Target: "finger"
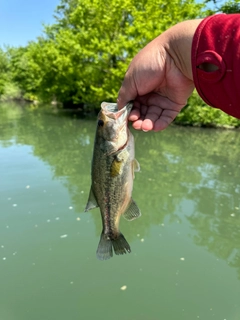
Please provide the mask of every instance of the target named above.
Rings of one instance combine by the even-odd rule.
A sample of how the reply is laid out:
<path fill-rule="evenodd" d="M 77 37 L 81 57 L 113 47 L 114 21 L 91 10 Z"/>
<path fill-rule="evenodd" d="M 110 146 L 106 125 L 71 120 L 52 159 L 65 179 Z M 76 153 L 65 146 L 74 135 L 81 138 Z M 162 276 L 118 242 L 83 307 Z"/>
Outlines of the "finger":
<path fill-rule="evenodd" d="M 174 110 L 163 110 L 163 111 L 160 117 L 156 120 L 154 124 L 153 129 L 155 132 L 163 130 L 168 127 L 169 124 L 175 119 L 179 112 Z"/>
<path fill-rule="evenodd" d="M 132 110 L 129 116 L 129 120 L 131 121 L 135 121 L 139 119 L 141 115 L 139 107 L 138 109 L 136 108 L 137 109 L 132 109 Z"/>
<path fill-rule="evenodd" d="M 129 116 L 129 120 L 131 121 L 135 121 L 141 118 L 142 119 L 144 119 L 146 114 L 147 114 L 148 108 L 147 106 L 143 105 L 142 105 L 137 101 L 135 101 L 131 112 Z"/>
<path fill-rule="evenodd" d="M 143 120 L 139 119 L 140 120 L 137 120 L 132 123 L 132 127 L 137 130 L 142 130 L 142 124 Z"/>
<path fill-rule="evenodd" d="M 154 126 L 154 124 L 158 119 L 161 114 L 162 110 L 160 108 L 156 108 L 156 110 L 158 112 L 149 112 L 149 108 L 148 110 L 147 106 L 141 106 L 141 113 L 138 113 L 138 118 L 135 119 L 135 115 L 134 113 L 130 119 L 132 122 L 133 120 L 133 127 L 138 130 L 149 131 L 149 130 L 153 130 Z M 137 109 L 133 111 L 135 112 L 139 112 L 139 109 Z M 154 107 L 152 108 L 150 106 L 150 111 L 151 109 L 153 110 L 155 109 Z M 145 108 L 146 112 L 142 112 Z"/>
<path fill-rule="evenodd" d="M 142 123 L 145 118 L 146 115 L 148 110 L 148 107 L 144 105 L 142 105 L 137 101 L 135 101 L 134 104 L 133 108 L 130 114 L 129 119 L 131 121 L 133 121 L 132 127 L 137 130 L 142 130 Z"/>
<path fill-rule="evenodd" d="M 176 117 L 178 113 L 179 112 L 177 112 L 173 110 L 166 110 L 168 111 L 167 113 L 164 109 L 162 113 L 159 118 L 156 114 L 152 114 L 147 116 L 149 117 L 145 119 L 139 119 L 133 122 L 133 128 L 137 130 L 142 130 L 146 132 L 147 131 L 153 130 L 156 132 L 163 130 L 168 127 L 168 126 Z"/>
<path fill-rule="evenodd" d="M 133 126 L 135 129 L 139 130 L 148 131 L 153 130 L 155 123 L 159 118 L 161 115 L 162 111 L 163 111 L 161 107 L 156 105 L 151 105 L 149 106 L 140 104 L 137 100 L 134 104 L 135 106 L 129 118 L 130 121 L 134 121 Z M 156 96 L 160 97 L 159 95 Z M 141 96 L 140 99 L 141 101 Z"/>
<path fill-rule="evenodd" d="M 159 131 L 164 129 L 173 121 L 184 105 L 182 105 L 175 103 L 163 96 L 157 94 L 154 94 L 143 97 L 138 97 L 137 99 L 148 103 L 152 102 L 156 105 L 149 105 L 148 107 L 140 103 L 140 107 L 137 106 L 137 110 L 134 112 L 138 112 L 136 118 L 133 115 L 130 120 L 137 121 L 133 123 L 133 127 L 138 130 L 148 131 L 150 130 Z"/>
<path fill-rule="evenodd" d="M 143 131 L 147 131 L 152 130 L 154 129 L 155 123 L 159 118 L 161 115 L 162 111 L 163 110 L 159 108 L 158 107 L 157 112 L 153 112 L 149 111 L 145 117 L 145 118 L 142 122 L 142 123 L 141 127 Z M 152 108 L 153 110 L 156 108 Z"/>

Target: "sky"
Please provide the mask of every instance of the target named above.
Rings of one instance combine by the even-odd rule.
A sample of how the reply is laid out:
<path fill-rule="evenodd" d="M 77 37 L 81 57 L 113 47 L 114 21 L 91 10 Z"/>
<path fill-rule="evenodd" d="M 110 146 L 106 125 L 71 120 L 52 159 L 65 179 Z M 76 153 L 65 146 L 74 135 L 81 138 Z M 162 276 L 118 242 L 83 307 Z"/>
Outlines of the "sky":
<path fill-rule="evenodd" d="M 43 29 L 42 24 L 52 24 L 54 21 L 53 15 L 54 11 L 58 4 L 60 4 L 60 0 L 0 0 L 0 47 L 3 47 L 4 45 L 19 46 L 25 46 L 29 40 L 35 40 L 37 36 L 41 35 Z"/>
<path fill-rule="evenodd" d="M 0 0 L 0 47 L 3 49 L 4 45 L 17 46 L 24 46 L 31 40 L 35 40 L 37 36 L 41 35 L 43 29 L 42 24 L 52 24 L 54 21 L 53 15 L 55 9 L 61 0 Z M 203 0 L 197 0 L 201 2 Z"/>

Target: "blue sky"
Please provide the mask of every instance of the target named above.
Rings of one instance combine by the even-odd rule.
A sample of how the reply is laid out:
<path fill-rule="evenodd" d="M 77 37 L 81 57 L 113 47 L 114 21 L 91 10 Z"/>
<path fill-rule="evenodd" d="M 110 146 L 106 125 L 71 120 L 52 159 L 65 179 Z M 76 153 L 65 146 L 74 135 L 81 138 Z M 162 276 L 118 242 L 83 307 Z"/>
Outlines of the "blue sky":
<path fill-rule="evenodd" d="M 3 47 L 4 44 L 15 46 L 26 45 L 28 41 L 35 40 L 37 36 L 41 35 L 42 31 L 42 23 L 53 23 L 54 19 L 53 18 L 54 11 L 56 7 L 60 2 L 60 0 L 0 0 L 0 47 Z"/>
<path fill-rule="evenodd" d="M 4 47 L 4 44 L 14 46 L 25 46 L 29 40 L 35 40 L 37 36 L 41 35 L 43 29 L 42 26 L 43 23 L 50 24 L 54 22 L 53 16 L 55 8 L 60 4 L 60 0 L 0 0 L 0 47 Z M 196 0 L 201 2 L 203 0 Z"/>

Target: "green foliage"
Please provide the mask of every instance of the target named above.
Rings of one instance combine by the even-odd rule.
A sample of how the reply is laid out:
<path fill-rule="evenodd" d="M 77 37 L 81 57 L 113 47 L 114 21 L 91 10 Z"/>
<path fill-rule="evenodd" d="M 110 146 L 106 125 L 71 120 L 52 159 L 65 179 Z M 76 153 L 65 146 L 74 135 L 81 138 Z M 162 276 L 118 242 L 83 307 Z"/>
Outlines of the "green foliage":
<path fill-rule="evenodd" d="M 11 57 L 12 59 L 10 52 L 11 52 L 15 49 L 8 48 L 7 47 L 5 51 L 0 48 L 0 101 L 3 101 L 11 99 L 20 99 L 21 97 L 21 91 L 17 85 L 13 80 L 11 69 Z"/>
<path fill-rule="evenodd" d="M 240 127 L 240 120 L 237 119 L 228 115 L 219 109 L 213 108 L 205 104 L 203 100 L 202 100 L 195 91 L 190 98 L 187 105 L 185 107 L 177 117 L 175 121 L 176 124 L 181 124 L 197 126 L 216 127 Z"/>
<path fill-rule="evenodd" d="M 14 83 L 10 81 L 7 81 L 3 83 L 3 90 L 1 94 L 0 95 L 0 101 L 15 100 L 20 100 L 22 99 L 22 95 L 21 91 L 18 86 Z"/>
<path fill-rule="evenodd" d="M 182 20 L 194 18 L 201 15 L 202 4 L 198 4 L 193 0 L 189 1 L 175 0 L 170 2 L 166 0 L 147 1 L 143 0 L 108 0 L 104 1 L 100 0 L 62 0 L 60 5 L 56 8 L 55 23 L 51 26 L 45 26 L 45 35 L 36 42 L 31 42 L 24 51 L 14 52 L 12 66 L 15 80 L 20 84 L 23 91 L 39 96 L 43 100 L 56 99 L 61 102 L 72 101 L 76 103 L 83 102 L 97 105 L 104 100 L 116 100 L 117 94 L 128 65 L 134 55 L 148 42 L 172 25 Z"/>
<path fill-rule="evenodd" d="M 4 89 L 6 81 L 8 81 L 8 76 L 9 62 L 7 56 L 7 55 L 0 47 L 0 97 L 4 94 L 5 90 Z"/>
<path fill-rule="evenodd" d="M 207 12 L 206 10 L 207 15 L 211 15 L 217 13 L 225 13 L 229 14 L 234 13 L 240 13 L 240 0 L 232 0 L 224 2 L 224 4 L 222 0 L 207 0 L 205 1 L 206 5 L 211 4 L 211 7 L 208 7 Z"/>
<path fill-rule="evenodd" d="M 240 0 L 237 0 L 233 1 L 228 1 L 221 5 L 219 9 L 219 11 L 225 13 L 229 14 L 236 13 L 240 13 Z"/>
<path fill-rule="evenodd" d="M 218 12 L 238 12 L 240 0 L 231 1 L 223 4 L 218 1 L 205 1 L 202 5 L 193 0 L 189 1 L 173 0 L 175 1 L 159 0 L 154 1 L 146 0 L 117 0 L 113 1 L 91 0 L 62 0 L 55 13 L 55 24 L 44 27 L 44 36 L 38 38 L 37 42 L 30 42 L 26 47 L 14 48 L 7 48 L 6 52 L 0 51 L 0 94 L 2 98 L 7 86 L 10 93 L 16 89 L 16 95 L 25 97 L 26 99 L 48 101 L 55 100 L 65 103 L 72 102 L 76 104 L 84 103 L 89 105 L 98 106 L 102 100 L 116 101 L 117 94 L 128 65 L 135 54 L 152 39 L 179 21 L 204 16 Z M 194 125 L 215 126 L 227 125 L 232 126 L 239 126 L 239 121 L 225 114 L 219 110 L 208 107 L 195 93 L 189 100 L 188 104 L 177 118 L 175 123 L 182 123 Z M 206 11 L 206 4 L 214 2 L 214 9 Z M 13 95 L 5 93 L 5 97 Z"/>

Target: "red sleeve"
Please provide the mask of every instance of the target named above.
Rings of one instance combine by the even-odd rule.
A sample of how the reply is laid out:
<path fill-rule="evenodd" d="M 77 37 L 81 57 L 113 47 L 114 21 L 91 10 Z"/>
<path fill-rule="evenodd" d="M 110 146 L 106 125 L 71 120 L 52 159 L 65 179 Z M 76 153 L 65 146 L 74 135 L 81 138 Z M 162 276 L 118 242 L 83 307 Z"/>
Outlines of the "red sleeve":
<path fill-rule="evenodd" d="M 237 118 L 240 118 L 240 14 L 217 14 L 206 18 L 201 22 L 196 31 L 193 39 L 192 50 L 192 63 L 193 79 L 197 90 L 202 99 L 209 105 L 218 108 L 231 115 Z M 203 63 L 210 63 L 218 66 L 218 70 L 211 72 L 207 72 L 197 67 Z"/>

